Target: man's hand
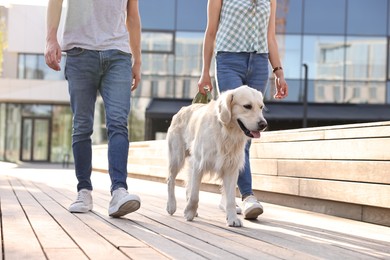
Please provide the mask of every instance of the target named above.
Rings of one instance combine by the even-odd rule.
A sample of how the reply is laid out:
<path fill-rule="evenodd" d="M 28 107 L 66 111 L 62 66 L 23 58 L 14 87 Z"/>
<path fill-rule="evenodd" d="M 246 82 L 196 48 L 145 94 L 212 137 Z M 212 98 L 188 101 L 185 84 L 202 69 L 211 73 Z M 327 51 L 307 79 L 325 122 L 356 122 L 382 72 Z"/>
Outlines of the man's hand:
<path fill-rule="evenodd" d="M 138 86 L 141 79 L 141 64 L 139 63 L 134 63 L 132 69 L 133 78 L 133 82 L 131 87 L 131 91 L 134 91 Z"/>
<path fill-rule="evenodd" d="M 61 49 L 59 44 L 58 41 L 48 41 L 46 45 L 45 54 L 45 61 L 48 66 L 52 69 L 56 71 L 60 71 L 61 69 L 60 64 L 62 56 Z"/>

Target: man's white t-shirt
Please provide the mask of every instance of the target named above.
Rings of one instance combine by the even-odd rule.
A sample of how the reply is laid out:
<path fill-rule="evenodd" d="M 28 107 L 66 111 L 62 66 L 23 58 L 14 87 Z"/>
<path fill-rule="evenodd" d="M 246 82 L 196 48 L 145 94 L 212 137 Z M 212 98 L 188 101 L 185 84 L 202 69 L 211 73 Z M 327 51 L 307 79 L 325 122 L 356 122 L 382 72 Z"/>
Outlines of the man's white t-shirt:
<path fill-rule="evenodd" d="M 61 47 L 63 51 L 69 50 L 76 47 L 92 50 L 101 50 L 117 49 L 130 54 L 129 37 L 126 25 L 127 9 L 127 4 L 128 0 L 68 0 L 68 6 Z"/>

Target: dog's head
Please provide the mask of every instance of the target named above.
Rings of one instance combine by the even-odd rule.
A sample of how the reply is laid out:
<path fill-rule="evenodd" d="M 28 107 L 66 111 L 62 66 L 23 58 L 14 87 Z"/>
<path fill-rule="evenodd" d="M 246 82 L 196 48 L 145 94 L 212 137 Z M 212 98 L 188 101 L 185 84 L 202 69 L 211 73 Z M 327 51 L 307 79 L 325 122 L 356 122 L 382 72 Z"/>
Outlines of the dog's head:
<path fill-rule="evenodd" d="M 225 125 L 235 124 L 238 125 L 245 135 L 251 138 L 260 138 L 260 132 L 264 130 L 267 126 L 267 122 L 263 115 L 263 109 L 264 105 L 263 100 L 263 96 L 261 92 L 245 85 L 235 89 L 223 92 L 218 99 L 218 113 L 220 122 Z"/>

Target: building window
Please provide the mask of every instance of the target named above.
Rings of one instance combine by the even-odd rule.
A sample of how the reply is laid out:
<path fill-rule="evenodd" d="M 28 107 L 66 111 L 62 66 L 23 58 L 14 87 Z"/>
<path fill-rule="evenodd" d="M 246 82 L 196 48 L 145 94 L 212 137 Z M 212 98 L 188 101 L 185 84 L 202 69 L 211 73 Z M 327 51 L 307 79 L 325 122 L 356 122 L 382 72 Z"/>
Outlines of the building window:
<path fill-rule="evenodd" d="M 351 1 L 348 1 L 347 16 L 347 35 L 386 35 L 386 26 L 382 26 L 387 23 L 388 4 L 388 0 L 355 0 Z M 364 19 L 361 18 L 364 17 Z"/>
<path fill-rule="evenodd" d="M 156 80 L 152 80 L 151 83 L 151 97 L 158 97 L 158 83 L 160 83 Z"/>
<path fill-rule="evenodd" d="M 176 4 L 177 0 L 163 0 L 165 1 L 157 0 L 149 0 L 145 1 L 139 1 L 139 9 L 141 18 L 145 17 L 147 19 L 142 19 L 142 28 L 153 29 L 159 28 L 157 29 L 173 30 L 175 27 L 175 23 L 176 17 L 175 13 L 176 9 Z"/>
<path fill-rule="evenodd" d="M 343 35 L 345 32 L 345 26 L 346 4 L 347 6 L 346 0 L 311 0 L 309 1 L 304 1 L 304 33 L 313 34 L 324 34 Z M 329 14 L 332 14 L 330 18 Z"/>
<path fill-rule="evenodd" d="M 36 104 L 30 105 L 31 104 L 27 104 L 22 106 L 22 115 L 25 116 L 35 116 L 46 117 L 50 117 L 52 112 L 52 106 L 50 105 L 40 105 Z"/>
<path fill-rule="evenodd" d="M 45 60 L 43 54 L 30 54 L 20 53 L 18 56 L 18 79 L 29 79 L 52 80 L 66 80 L 62 71 L 55 71 L 51 69 L 46 65 Z M 65 64 L 65 56 L 63 56 L 60 63 L 61 68 L 64 68 Z"/>
<path fill-rule="evenodd" d="M 360 87 L 357 87 L 353 88 L 352 98 L 355 99 L 359 99 L 361 96 L 361 91 Z"/>
<path fill-rule="evenodd" d="M 174 51 L 174 43 L 175 41 L 174 36 L 174 32 L 172 31 L 150 31 L 144 30 L 142 33 L 141 42 L 141 46 L 142 52 L 147 53 L 173 53 Z"/>
<path fill-rule="evenodd" d="M 284 76 L 289 79 L 300 79 L 302 71 L 302 53 L 301 49 L 302 41 L 302 37 L 299 35 L 289 35 L 280 34 L 276 35 L 278 44 L 279 54 L 284 70 Z M 272 73 L 272 69 L 269 69 L 270 77 L 273 77 Z M 309 70 L 314 69 L 313 67 Z"/>
<path fill-rule="evenodd" d="M 203 33 L 183 32 L 177 32 L 176 38 L 175 55 L 175 75 L 197 77 L 199 79 L 202 68 L 202 55 L 203 39 L 204 35 Z M 213 71 L 210 72 L 213 73 Z"/>
<path fill-rule="evenodd" d="M 339 86 L 334 86 L 333 89 L 333 102 L 338 103 L 340 103 L 342 101 L 341 98 L 341 87 Z"/>
<path fill-rule="evenodd" d="M 191 88 L 191 80 L 189 79 L 183 79 L 182 92 L 182 98 L 190 98 Z"/>
<path fill-rule="evenodd" d="M 384 81 L 386 77 L 386 55 L 383 54 L 386 53 L 386 37 L 348 37 L 346 44 L 349 48 L 346 48 L 346 80 L 373 81 Z"/>
<path fill-rule="evenodd" d="M 318 92 L 317 97 L 321 100 L 323 100 L 325 97 L 325 91 L 324 86 L 319 86 L 317 89 Z"/>
<path fill-rule="evenodd" d="M 387 82 L 386 87 L 386 93 L 385 91 L 386 101 L 384 101 L 388 104 L 390 104 L 390 82 Z"/>
<path fill-rule="evenodd" d="M 308 66 L 308 75 L 309 79 L 321 80 L 340 80 L 344 79 L 345 50 L 347 48 L 344 37 L 334 36 L 304 36 L 303 47 L 303 63 L 306 63 Z"/>
<path fill-rule="evenodd" d="M 207 1 L 201 1 L 177 1 L 177 12 L 176 26 L 177 30 L 198 31 L 204 31 L 207 24 Z"/>
<path fill-rule="evenodd" d="M 369 98 L 372 100 L 376 100 L 377 98 L 377 88 L 373 87 L 369 88 Z"/>
<path fill-rule="evenodd" d="M 72 114 L 71 110 L 69 106 L 52 106 L 52 128 L 51 151 L 51 162 L 62 162 L 68 158 L 70 162 L 73 162 L 72 149 Z M 94 132 L 94 137 L 98 131 Z"/>
<path fill-rule="evenodd" d="M 387 65 L 388 63 L 387 70 L 388 68 L 387 75 L 387 80 L 389 80 L 390 78 L 390 64 L 389 66 L 390 62 L 390 37 L 388 37 L 387 40 L 387 47 L 386 51 L 387 55 Z M 389 22 L 390 24 L 390 21 Z"/>

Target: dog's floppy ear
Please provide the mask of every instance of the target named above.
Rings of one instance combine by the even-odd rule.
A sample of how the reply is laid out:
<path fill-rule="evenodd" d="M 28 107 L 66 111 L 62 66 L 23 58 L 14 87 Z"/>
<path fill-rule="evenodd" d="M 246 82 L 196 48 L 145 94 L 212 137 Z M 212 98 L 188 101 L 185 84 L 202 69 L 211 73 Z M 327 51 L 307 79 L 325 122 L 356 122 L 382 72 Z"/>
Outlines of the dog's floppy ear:
<path fill-rule="evenodd" d="M 219 97 L 218 110 L 218 118 L 223 124 L 227 124 L 230 122 L 231 118 L 231 113 L 233 98 L 233 94 L 231 91 L 227 91 L 229 92 L 222 93 L 220 99 Z"/>

